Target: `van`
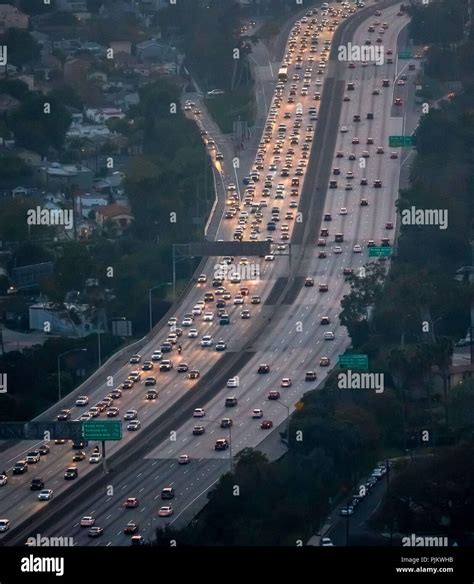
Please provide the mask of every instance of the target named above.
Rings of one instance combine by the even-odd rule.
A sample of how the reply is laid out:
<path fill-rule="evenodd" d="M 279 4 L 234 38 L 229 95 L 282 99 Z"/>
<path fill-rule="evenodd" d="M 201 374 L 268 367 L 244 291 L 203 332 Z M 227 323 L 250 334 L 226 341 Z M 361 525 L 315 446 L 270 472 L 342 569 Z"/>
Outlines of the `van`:
<path fill-rule="evenodd" d="M 232 396 L 225 399 L 225 407 L 235 407 L 237 404 L 237 398 L 234 396 Z"/>

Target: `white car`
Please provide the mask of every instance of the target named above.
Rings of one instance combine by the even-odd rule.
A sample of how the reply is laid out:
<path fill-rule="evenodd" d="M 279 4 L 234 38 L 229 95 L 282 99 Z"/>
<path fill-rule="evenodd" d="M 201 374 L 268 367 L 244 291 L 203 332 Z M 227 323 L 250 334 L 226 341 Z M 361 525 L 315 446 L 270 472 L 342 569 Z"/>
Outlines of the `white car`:
<path fill-rule="evenodd" d="M 282 384 L 280 384 L 282 388 L 286 388 L 291 386 L 292 384 L 292 382 L 290 378 L 282 378 L 281 383 Z"/>
<path fill-rule="evenodd" d="M 227 384 L 226 384 L 228 388 L 237 388 L 238 386 L 238 379 L 237 377 L 233 377 L 229 379 L 228 378 Z"/>
<path fill-rule="evenodd" d="M 353 252 L 356 253 L 361 253 L 362 251 L 362 247 L 358 244 L 357 244 L 353 246 Z"/>
<path fill-rule="evenodd" d="M 100 453 L 98 452 L 94 452 L 90 455 L 89 459 L 89 463 L 94 464 L 95 464 L 99 463 L 102 457 Z"/>
<path fill-rule="evenodd" d="M 125 412 L 124 416 L 123 416 L 125 420 L 131 420 L 136 419 L 138 414 L 137 410 L 131 409 Z"/>
<path fill-rule="evenodd" d="M 198 337 L 198 333 L 197 329 L 193 328 L 189 330 L 188 334 L 188 338 L 196 338 Z"/>
<path fill-rule="evenodd" d="M 195 408 L 193 412 L 193 417 L 199 418 L 205 416 L 205 410 L 202 408 Z"/>
<path fill-rule="evenodd" d="M 202 347 L 207 347 L 212 346 L 213 342 L 213 340 L 212 336 L 208 335 L 204 335 L 206 336 L 203 336 L 200 343 Z"/>
<path fill-rule="evenodd" d="M 239 283 L 241 282 L 241 278 L 239 274 L 238 273 L 234 273 L 230 275 L 230 282 L 234 284 Z"/>
<path fill-rule="evenodd" d="M 79 421 L 88 421 L 92 419 L 92 415 L 88 412 L 85 412 L 79 417 Z"/>
<path fill-rule="evenodd" d="M 75 404 L 77 406 L 85 406 L 89 404 L 89 398 L 86 396 L 80 396 L 76 399 Z"/>
<path fill-rule="evenodd" d="M 207 275 L 203 274 L 202 274 L 198 277 L 197 282 L 200 283 L 206 283 L 207 281 Z"/>
<path fill-rule="evenodd" d="M 340 132 L 343 133 L 347 133 L 348 131 L 348 130 L 347 126 L 343 125 L 344 126 L 341 126 Z"/>
<path fill-rule="evenodd" d="M 53 490 L 51 489 L 42 489 L 38 495 L 38 500 L 42 501 L 46 501 L 51 500 L 51 499 L 53 495 Z"/>
<path fill-rule="evenodd" d="M 212 312 L 205 312 L 203 316 L 203 320 L 207 322 L 212 322 L 214 318 L 214 313 Z"/>
<path fill-rule="evenodd" d="M 339 214 L 342 215 L 347 215 L 348 212 L 347 209 L 348 208 L 342 207 L 340 210 Z"/>
<path fill-rule="evenodd" d="M 83 527 L 90 527 L 94 525 L 95 523 L 95 518 L 91 516 L 84 516 L 80 521 L 80 526 Z"/>
<path fill-rule="evenodd" d="M 10 522 L 8 519 L 2 518 L 4 519 L 0 519 L 0 532 L 6 532 L 9 528 Z"/>
<path fill-rule="evenodd" d="M 8 483 L 8 479 L 7 475 L 3 474 L 0 474 L 0 487 L 3 486 L 4 486 Z"/>
<path fill-rule="evenodd" d="M 192 326 L 193 322 L 193 320 L 189 317 L 187 317 L 183 319 L 182 324 L 183 327 L 188 327 Z"/>
<path fill-rule="evenodd" d="M 177 323 L 177 317 L 171 317 L 168 321 L 168 326 L 175 326 Z"/>
<path fill-rule="evenodd" d="M 154 351 L 151 357 L 151 360 L 154 361 L 160 361 L 162 358 L 162 352 L 160 351 Z"/>
<path fill-rule="evenodd" d="M 333 252 L 336 254 L 341 254 L 343 250 L 342 251 L 342 247 L 338 246 L 336 246 L 333 248 Z"/>
<path fill-rule="evenodd" d="M 405 85 L 405 81 L 403 79 L 399 79 L 397 82 L 397 85 L 401 86 Z"/>
<path fill-rule="evenodd" d="M 265 255 L 264 260 L 268 262 L 270 261 L 274 261 L 275 257 L 274 255 Z"/>
<path fill-rule="evenodd" d="M 324 335 L 324 340 L 334 340 L 335 338 L 334 332 L 330 331 L 325 331 L 323 337 Z"/>
<path fill-rule="evenodd" d="M 263 411 L 260 409 L 254 409 L 252 412 L 252 418 L 254 419 L 258 419 L 263 418 Z"/>
<path fill-rule="evenodd" d="M 240 305 L 244 304 L 244 299 L 242 295 L 236 295 L 233 300 L 233 304 L 236 305 Z"/>
<path fill-rule="evenodd" d="M 178 459 L 178 463 L 179 465 L 183 465 L 187 464 L 191 462 L 189 455 L 185 454 L 181 454 Z"/>
<path fill-rule="evenodd" d="M 161 517 L 168 517 L 172 515 L 173 514 L 173 510 L 172 507 L 168 506 L 162 506 L 159 510 L 158 515 Z"/>
<path fill-rule="evenodd" d="M 321 537 L 320 545 L 323 547 L 333 547 L 334 545 L 332 541 L 329 537 L 323 537 L 322 539 Z"/>
<path fill-rule="evenodd" d="M 195 305 L 192 310 L 192 314 L 195 316 L 198 316 L 202 314 L 202 307 L 198 305 Z"/>

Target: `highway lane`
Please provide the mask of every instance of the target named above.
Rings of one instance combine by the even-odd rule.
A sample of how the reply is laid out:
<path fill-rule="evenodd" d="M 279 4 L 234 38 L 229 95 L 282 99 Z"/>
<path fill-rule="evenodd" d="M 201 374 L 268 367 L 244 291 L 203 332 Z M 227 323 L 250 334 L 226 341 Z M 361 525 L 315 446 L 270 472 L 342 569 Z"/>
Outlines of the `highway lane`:
<path fill-rule="evenodd" d="M 128 409 L 138 409 L 143 430 L 156 417 L 157 405 L 160 405 L 160 412 L 174 404 L 182 392 L 193 386 L 192 382 L 187 382 L 183 388 L 182 378 L 168 374 L 159 376 L 159 386 L 160 396 L 158 404 L 145 402 L 143 394 L 136 390 L 125 392 L 119 404 L 122 412 Z M 8 511 L 11 519 L 16 522 L 26 519 L 37 506 L 34 494 L 25 489 L 30 473 L 28 475 L 12 478 L 0 502 L 0 514 Z M 70 465 L 72 456 L 68 445 L 53 446 L 55 452 L 42 459 L 33 472 L 34 476 L 41 475 L 49 487 L 54 488 L 56 493 L 60 493 L 71 485 L 62 479 L 63 470 Z M 190 367 L 196 367 L 203 373 L 209 370 L 218 358 L 218 354 L 194 348 L 189 358 L 191 341 L 183 341 L 183 354 L 179 361 L 189 362 Z M 115 374 L 104 377 L 104 383 L 87 389 L 91 403 L 98 401 L 120 381 L 124 379 L 134 367 L 125 363 Z M 229 310 L 232 321 L 235 321 L 232 327 L 219 328 L 218 337 L 228 341 L 230 349 L 239 350 L 239 345 L 232 341 L 236 338 L 243 338 L 247 323 L 236 318 L 239 307 Z M 2 467 L 9 468 L 17 460 L 23 457 L 25 453 L 33 449 L 37 444 L 22 443 L 2 453 L 1 461 Z M 263 277 L 260 283 L 265 283 L 265 289 L 258 290 L 264 301 L 266 290 L 270 289 L 278 273 L 277 269 L 268 265 L 262 268 Z M 151 353 L 158 345 L 157 340 L 153 339 L 140 351 L 144 358 L 149 358 Z M 202 290 L 192 290 L 187 300 L 188 311 L 202 295 Z M 132 434 L 127 434 L 122 442 L 108 445 L 108 452 L 112 453 L 126 444 L 132 439 Z M 224 222 L 219 232 L 219 236 L 224 239 L 230 238 L 229 229 Z M 214 324 L 201 324 L 200 334 L 207 333 L 216 328 Z M 215 260 L 210 260 L 205 268 L 211 278 Z M 92 471 L 92 466 L 81 464 L 81 474 Z M 286 270 L 284 263 L 279 261 L 280 272 Z M 267 274 L 271 271 L 277 274 L 266 279 Z M 73 408 L 73 418 L 81 412 Z M 262 309 L 258 306 L 252 308 L 254 313 Z M 283 181 L 288 188 L 290 179 Z M 245 282 L 252 289 L 253 282 Z M 161 384 L 161 378 L 170 380 Z M 272 155 L 268 154 L 266 162 Z"/>
<path fill-rule="evenodd" d="M 274 405 L 269 402 L 265 401 L 265 392 L 269 386 L 273 388 L 277 383 L 280 375 L 282 374 L 283 368 L 278 365 L 275 369 L 276 376 L 274 376 L 271 382 L 266 380 L 261 382 L 253 370 L 248 377 L 248 389 L 246 389 L 246 384 L 247 376 L 242 376 L 242 383 L 239 392 L 239 405 L 235 410 L 234 421 L 237 422 L 233 429 L 232 442 L 237 449 L 247 443 L 251 443 L 255 440 L 259 441 L 259 435 L 261 438 L 262 432 L 255 423 L 249 431 L 244 428 L 249 425 L 248 420 L 249 412 L 248 408 L 261 406 L 265 413 L 270 412 L 274 419 L 279 416 L 276 408 L 276 404 Z M 156 451 L 151 453 L 151 459 L 155 456 L 164 456 L 172 452 L 178 453 L 183 444 L 190 443 L 191 447 L 196 447 L 196 453 L 203 452 L 207 458 L 214 457 L 221 457 L 225 465 L 225 457 L 229 455 L 225 453 L 221 454 L 212 452 L 212 445 L 219 430 L 215 429 L 211 429 L 205 436 L 209 436 L 209 440 L 202 437 L 189 439 L 188 432 L 194 423 L 191 419 L 185 426 L 179 438 L 182 438 L 182 443 L 178 441 L 170 445 L 167 443 L 160 446 Z M 206 406 L 207 416 L 213 419 L 218 419 L 226 413 L 222 405 L 222 396 L 220 396 Z M 382 197 L 378 197 L 370 207 L 370 209 L 376 209 L 381 210 L 380 216 L 384 217 L 384 209 L 388 209 L 389 207 Z M 303 304 L 309 311 L 313 310 L 320 296 L 318 295 L 315 299 L 310 297 L 307 305 L 304 301 Z M 301 387 L 299 390 L 296 383 L 289 391 L 285 389 L 285 397 L 296 395 L 301 393 Z M 308 338 L 306 344 L 311 346 L 313 333 L 309 327 L 304 334 Z M 382 163 L 378 163 L 377 172 L 379 177 L 383 177 L 384 183 L 386 179 L 384 174 L 382 174 Z M 298 351 L 298 355 L 301 356 L 301 349 L 302 339 L 298 339 L 295 347 Z M 314 296 L 314 289 L 303 289 L 302 294 Z M 291 370 L 296 374 L 301 372 L 301 367 L 298 360 L 298 364 Z M 260 355 L 254 359 L 254 366 L 264 359 Z M 283 328 L 288 329 L 288 319 L 282 318 Z M 274 333 L 271 340 L 269 338 L 267 343 L 271 346 L 275 338 L 279 335 Z M 371 136 L 378 136 L 374 131 L 376 126 L 372 126 L 370 133 Z M 309 346 L 308 355 L 314 360 L 314 354 Z M 272 363 L 271 356 L 271 347 L 268 347 L 268 353 L 270 356 L 267 361 Z M 289 343 L 282 337 L 282 344 L 286 342 L 285 349 L 289 349 Z M 301 320 L 305 322 L 306 313 L 301 312 Z M 331 210 L 336 206 L 340 203 L 332 201 Z M 337 270 L 332 270 L 332 277 L 337 276 Z M 242 396 L 244 400 L 244 408 L 240 409 L 240 405 L 242 401 Z M 392 200 L 395 195 L 396 190 L 395 187 L 392 192 Z M 220 435 L 226 436 L 226 431 L 220 431 Z M 193 455 L 193 450 L 187 448 L 187 452 Z M 333 300 L 330 304 L 337 307 L 337 303 Z M 362 66 L 360 73 L 362 79 L 364 74 Z M 116 519 L 117 522 L 123 521 L 121 516 Z M 348 265 L 343 261 L 338 259 L 342 265 Z M 181 507 L 177 506 L 178 498 L 174 506 L 178 509 Z M 196 496 L 196 490 L 193 490 L 192 496 Z M 370 135 L 366 132 L 364 136 L 365 139 Z M 316 268 L 320 266 L 320 262 L 316 262 Z M 250 394 L 255 394 L 256 396 L 253 400 Z M 110 531 L 112 534 L 115 527 L 111 527 Z M 293 330 L 288 330 L 289 334 L 293 334 Z M 287 356 L 287 362 L 291 360 L 290 356 Z M 280 407 L 280 416 L 284 415 Z M 280 350 L 277 348 L 277 354 L 280 355 Z M 348 112 L 348 115 L 353 115 L 353 112 Z M 340 347 L 334 353 L 340 352 Z M 357 211 L 357 204 L 353 209 Z M 156 492 L 153 496 L 153 500 L 155 500 Z M 323 346 L 328 344 L 329 343 L 322 343 Z M 329 345 L 335 346 L 334 342 Z M 166 483 L 160 485 L 165 487 Z M 283 354 L 287 355 L 288 350 Z M 296 308 L 292 306 L 292 311 Z M 305 361 L 304 356 L 301 361 Z M 163 462 L 159 460 L 159 465 Z M 394 164 L 396 169 L 396 160 Z M 335 314 L 337 317 L 337 308 Z M 294 326 L 294 320 L 291 324 Z M 107 520 L 110 522 L 111 517 Z M 323 309 L 327 306 L 323 305 Z M 204 449 L 201 451 L 201 446 Z M 107 532 L 110 532 L 108 527 Z M 325 297 L 330 298 L 329 295 Z M 301 384 L 302 381 L 297 382 Z M 206 443 L 204 448 L 204 441 Z M 268 409 L 270 405 L 271 409 Z M 211 461 L 209 464 L 213 464 Z M 156 510 L 156 501 L 155 508 Z"/>

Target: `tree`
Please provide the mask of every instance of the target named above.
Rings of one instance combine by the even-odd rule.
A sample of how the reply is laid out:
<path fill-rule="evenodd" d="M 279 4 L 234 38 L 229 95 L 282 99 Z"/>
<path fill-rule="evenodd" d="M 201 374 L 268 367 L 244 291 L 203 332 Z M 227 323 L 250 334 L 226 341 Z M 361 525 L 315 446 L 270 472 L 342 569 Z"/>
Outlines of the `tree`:
<path fill-rule="evenodd" d="M 29 176 L 32 174 L 32 170 L 30 166 L 20 158 L 16 156 L 12 155 L 6 155 L 0 157 L 0 179 L 8 179 Z"/>
<path fill-rule="evenodd" d="M 0 36 L 0 44 L 8 46 L 8 62 L 16 66 L 20 67 L 29 63 L 38 58 L 40 52 L 38 43 L 34 39 L 31 34 L 27 31 L 14 28 L 10 28 Z"/>
<path fill-rule="evenodd" d="M 38 0 L 20 0 L 20 10 L 25 13 L 32 16 L 42 14 L 49 12 L 52 12 L 56 10 L 56 0 L 50 0 L 49 5 L 44 2 L 38 2 Z"/>
<path fill-rule="evenodd" d="M 61 103 L 53 96 L 47 98 L 40 93 L 30 92 L 23 100 L 19 108 L 11 113 L 8 119 L 9 125 L 15 137 L 17 145 L 33 150 L 43 155 L 47 154 L 48 150 L 52 148 L 59 150 L 63 145 L 66 133 L 71 123 L 71 116 Z M 49 104 L 49 113 L 45 112 L 45 103 Z"/>

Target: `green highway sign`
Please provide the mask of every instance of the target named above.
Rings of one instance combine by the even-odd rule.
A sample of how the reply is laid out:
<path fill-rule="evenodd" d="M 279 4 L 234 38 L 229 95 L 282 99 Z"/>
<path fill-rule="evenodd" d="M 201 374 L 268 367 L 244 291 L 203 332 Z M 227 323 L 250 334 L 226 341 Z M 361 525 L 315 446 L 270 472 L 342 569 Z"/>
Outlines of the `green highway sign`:
<path fill-rule="evenodd" d="M 368 368 L 368 356 L 364 354 L 344 354 L 339 356 L 339 367 L 342 368 L 364 369 L 367 370 Z"/>
<path fill-rule="evenodd" d="M 369 257 L 389 257 L 391 254 L 391 247 L 389 246 L 375 246 L 373 247 L 369 247 Z"/>
<path fill-rule="evenodd" d="M 408 60 L 413 58 L 413 54 L 412 51 L 408 50 L 404 50 L 406 51 L 400 51 L 398 54 L 398 58 L 402 60 Z"/>
<path fill-rule="evenodd" d="M 414 145 L 414 139 L 412 135 L 394 135 L 389 137 L 389 147 L 409 147 Z"/>
<path fill-rule="evenodd" d="M 113 421 L 88 421 L 82 423 L 82 435 L 85 440 L 108 441 L 114 441 L 122 439 L 122 422 L 118 420 Z"/>

